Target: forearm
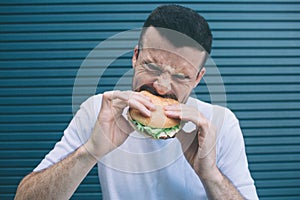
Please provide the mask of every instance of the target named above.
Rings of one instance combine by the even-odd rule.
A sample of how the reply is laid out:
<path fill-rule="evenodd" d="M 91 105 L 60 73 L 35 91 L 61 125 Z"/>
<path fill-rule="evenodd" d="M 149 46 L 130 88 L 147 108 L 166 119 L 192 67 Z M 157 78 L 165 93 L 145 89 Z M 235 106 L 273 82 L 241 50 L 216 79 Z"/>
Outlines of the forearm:
<path fill-rule="evenodd" d="M 34 172 L 25 177 L 21 182 L 17 190 L 15 198 L 16 200 L 21 199 L 44 199 L 42 200 L 51 199 L 69 199 L 81 182 L 92 168 L 96 164 L 97 160 L 87 152 L 84 146 L 82 146 L 63 160 L 48 168 L 40 172 Z"/>
<path fill-rule="evenodd" d="M 214 200 L 217 199 L 227 199 L 238 200 L 242 200 L 244 199 L 237 189 L 236 188 L 230 181 L 227 177 L 220 172 L 218 168 L 216 168 L 212 174 L 210 177 L 210 175 L 202 176 L 200 178 L 204 186 L 208 199 Z"/>

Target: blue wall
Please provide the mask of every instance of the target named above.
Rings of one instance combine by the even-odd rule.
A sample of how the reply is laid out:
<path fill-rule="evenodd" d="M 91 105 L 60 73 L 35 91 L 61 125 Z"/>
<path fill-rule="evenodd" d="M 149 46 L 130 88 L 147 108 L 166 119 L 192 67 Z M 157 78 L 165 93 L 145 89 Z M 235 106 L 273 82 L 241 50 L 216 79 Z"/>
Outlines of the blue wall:
<path fill-rule="evenodd" d="M 153 8 L 160 4 L 175 2 L 167 0 L 146 1 L 136 0 L 125 1 L 121 0 L 112 1 L 90 0 L 85 1 L 75 0 L 44 0 L 2 1 L 0 3 L 0 138 L 0 199 L 12 199 L 19 181 L 34 168 L 60 138 L 64 129 L 72 117 L 72 99 L 74 82 L 81 64 L 88 55 L 100 42 L 117 33 L 142 26 L 143 21 Z M 270 200 L 285 199 L 300 199 L 300 0 L 240 0 L 234 1 L 226 0 L 194 1 L 175 1 L 199 11 L 208 19 L 214 35 L 212 57 L 222 75 L 226 90 L 227 106 L 232 109 L 240 120 L 244 135 L 251 172 L 255 180 L 260 199 Z M 124 73 L 130 70 L 130 61 L 131 51 L 123 55 L 105 71 L 97 88 L 97 92 L 113 89 L 115 84 Z M 98 199 L 101 192 L 95 167 L 76 191 L 73 199 Z M 78 104 L 90 95 L 85 89 L 90 87 L 88 80 L 93 77 L 98 67 L 96 61 L 91 64 L 85 77 L 87 82 L 82 88 L 82 92 L 73 97 Z M 212 100 L 203 81 L 196 90 L 197 95 L 207 101 Z M 119 40 L 112 49 L 124 48 Z M 100 60 L 109 58 L 108 52 Z"/>

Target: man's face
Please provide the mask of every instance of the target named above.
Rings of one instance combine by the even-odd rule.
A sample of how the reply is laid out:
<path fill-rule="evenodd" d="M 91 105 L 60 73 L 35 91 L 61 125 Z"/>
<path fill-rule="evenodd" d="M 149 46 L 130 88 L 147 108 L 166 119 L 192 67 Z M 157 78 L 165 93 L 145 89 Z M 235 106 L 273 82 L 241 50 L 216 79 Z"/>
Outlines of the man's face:
<path fill-rule="evenodd" d="M 200 81 L 205 72 L 205 68 L 199 69 L 203 66 L 206 59 L 206 51 L 201 51 L 195 48 L 186 46 L 182 47 L 176 47 L 163 37 L 162 37 L 155 27 L 149 27 L 146 32 L 143 39 L 143 46 L 139 53 L 136 47 L 135 49 L 132 62 L 134 68 L 133 87 L 135 91 L 147 90 L 154 94 L 162 96 L 177 99 L 180 103 L 185 103 L 193 89 Z"/>

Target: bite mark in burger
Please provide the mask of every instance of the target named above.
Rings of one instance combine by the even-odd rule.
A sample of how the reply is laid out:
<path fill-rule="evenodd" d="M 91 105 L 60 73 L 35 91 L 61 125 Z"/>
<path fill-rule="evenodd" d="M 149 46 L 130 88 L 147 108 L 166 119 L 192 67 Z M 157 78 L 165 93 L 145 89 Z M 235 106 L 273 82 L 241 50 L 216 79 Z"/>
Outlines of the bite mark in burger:
<path fill-rule="evenodd" d="M 151 117 L 146 117 L 141 114 L 137 109 L 130 108 L 128 113 L 128 117 L 134 126 L 139 132 L 146 133 L 157 139 L 166 139 L 175 137 L 176 133 L 180 130 L 180 120 L 167 117 L 164 113 L 163 107 L 174 104 L 180 104 L 177 100 L 169 98 L 165 98 L 158 96 L 154 95 L 147 91 L 141 91 L 142 94 L 151 98 L 152 103 L 156 106 L 156 110 L 151 112 Z"/>

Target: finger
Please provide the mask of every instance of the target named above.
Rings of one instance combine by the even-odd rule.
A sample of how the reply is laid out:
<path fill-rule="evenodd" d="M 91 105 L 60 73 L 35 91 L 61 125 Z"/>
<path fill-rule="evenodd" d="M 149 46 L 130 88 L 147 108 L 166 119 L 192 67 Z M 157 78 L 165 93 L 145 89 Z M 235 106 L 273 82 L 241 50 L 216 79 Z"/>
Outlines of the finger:
<path fill-rule="evenodd" d="M 151 111 L 153 111 L 156 109 L 155 105 L 154 105 L 149 97 L 137 92 L 134 92 L 128 91 L 130 95 L 129 94 L 128 105 L 131 109 L 132 108 L 139 110 L 139 112 L 143 115 L 147 117 L 150 117 L 151 115 Z"/>
<path fill-rule="evenodd" d="M 106 100 L 112 101 L 118 99 L 123 101 L 126 102 L 131 98 L 134 96 L 135 92 L 129 91 L 124 91 L 115 90 L 111 91 L 107 91 L 103 93 L 103 98 Z"/>
<path fill-rule="evenodd" d="M 195 122 L 195 120 L 191 120 L 196 117 L 194 117 L 195 113 L 195 109 L 191 108 L 192 107 L 187 106 L 184 104 L 175 104 L 167 106 L 164 108 L 165 112 L 165 113 L 168 117 L 182 119 L 180 120 L 186 121 L 190 121 Z"/>
<path fill-rule="evenodd" d="M 181 104 L 171 104 L 173 105 L 169 105 L 164 107 L 165 113 L 166 116 L 171 118 L 175 118 L 178 119 L 183 120 L 183 115 L 182 108 Z"/>
<path fill-rule="evenodd" d="M 148 116 L 150 115 L 150 111 L 148 110 L 155 110 L 155 105 L 152 103 L 150 98 L 140 93 L 131 91 L 121 91 L 115 90 L 117 91 L 109 91 L 104 93 L 104 97 L 103 98 L 109 101 L 116 101 L 121 108 L 125 108 L 127 106 L 132 107 L 138 109 L 142 113 Z M 121 102 L 119 101 L 117 100 L 121 100 Z"/>
<path fill-rule="evenodd" d="M 131 106 L 130 103 L 131 105 L 131 100 L 135 100 L 142 104 L 148 109 L 154 111 L 156 108 L 154 104 L 152 102 L 151 98 L 147 96 L 137 92 L 132 92 L 134 93 L 131 93 L 129 100 L 128 100 L 130 104 L 128 105 Z"/>
<path fill-rule="evenodd" d="M 128 98 L 127 105 L 131 108 L 137 109 L 143 115 L 147 117 L 150 117 L 151 115 L 151 111 L 154 111 L 156 108 L 154 104 L 152 103 L 151 98 L 140 93 L 131 91 L 127 91 L 122 94 L 125 94 Z"/>
<path fill-rule="evenodd" d="M 129 107 L 132 108 L 136 109 L 137 110 L 143 115 L 146 117 L 150 117 L 151 115 L 151 111 L 143 104 L 138 101 L 137 101 L 133 99 L 131 101 L 130 99 Z"/>
<path fill-rule="evenodd" d="M 181 104 L 172 104 L 167 106 L 166 107 L 165 105 L 164 110 L 169 111 L 181 111 L 182 109 Z"/>
<path fill-rule="evenodd" d="M 118 95 L 120 91 L 116 90 L 112 91 L 107 91 L 103 93 L 103 99 L 111 101 L 115 99 Z"/>
<path fill-rule="evenodd" d="M 182 112 L 180 111 L 165 110 L 165 112 L 164 112 L 167 117 L 177 119 L 183 120 Z"/>
<path fill-rule="evenodd" d="M 189 121 L 193 122 L 196 126 L 201 127 L 205 125 L 207 120 L 198 110 L 193 107 L 183 104 L 178 104 L 180 105 L 173 104 L 175 105 L 166 106 L 165 109 L 165 115 L 171 118 L 175 118 L 179 119 L 183 121 Z"/>

